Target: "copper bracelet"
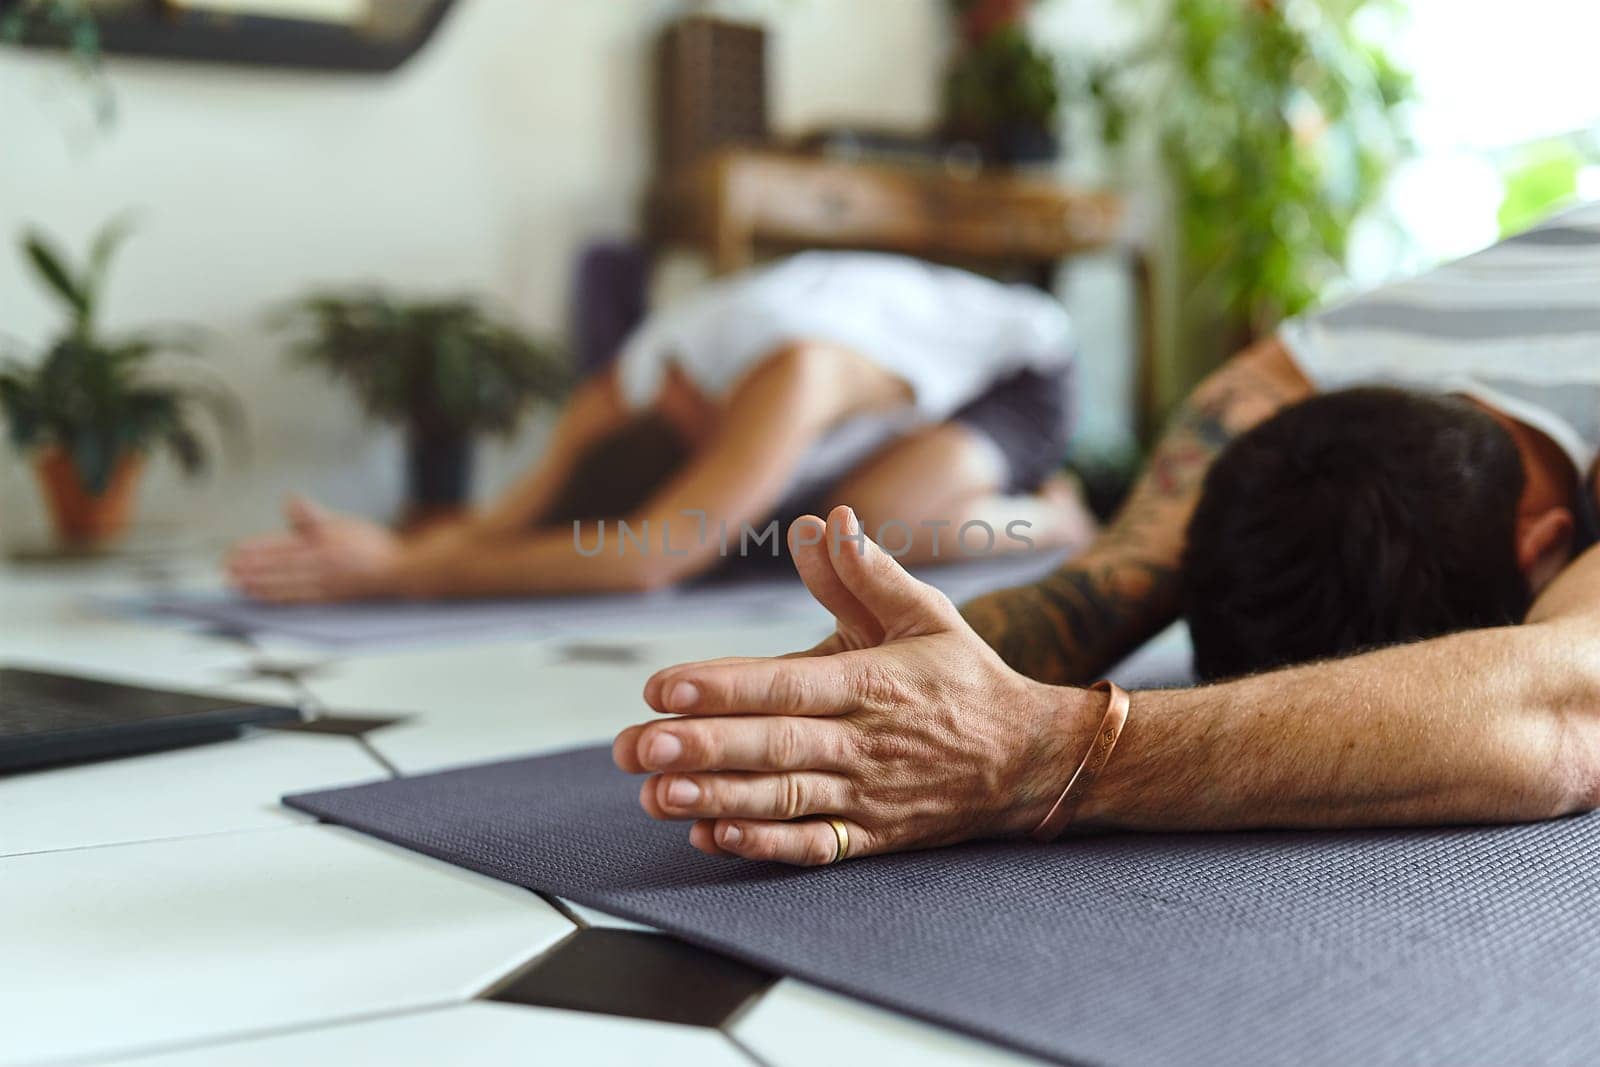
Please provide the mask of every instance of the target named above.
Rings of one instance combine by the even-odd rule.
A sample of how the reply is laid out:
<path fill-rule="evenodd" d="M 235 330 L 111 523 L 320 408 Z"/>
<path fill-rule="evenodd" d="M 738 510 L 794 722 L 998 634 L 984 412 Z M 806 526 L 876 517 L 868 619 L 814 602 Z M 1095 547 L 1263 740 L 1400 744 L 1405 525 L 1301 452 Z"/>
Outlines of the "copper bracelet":
<path fill-rule="evenodd" d="M 1056 839 L 1069 825 L 1082 798 L 1103 769 L 1115 746 L 1126 722 L 1130 704 L 1129 693 L 1108 680 L 1103 680 L 1090 688 L 1108 693 L 1108 707 L 1089 748 L 1058 799 L 1040 823 L 1027 836 L 1036 843 L 1047 843 Z"/>

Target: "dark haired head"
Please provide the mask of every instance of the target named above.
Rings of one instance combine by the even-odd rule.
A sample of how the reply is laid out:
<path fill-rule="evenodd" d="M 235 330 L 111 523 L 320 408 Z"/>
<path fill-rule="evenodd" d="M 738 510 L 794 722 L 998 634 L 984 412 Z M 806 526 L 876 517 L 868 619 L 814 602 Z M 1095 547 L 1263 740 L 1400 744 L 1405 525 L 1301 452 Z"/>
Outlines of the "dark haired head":
<path fill-rule="evenodd" d="M 544 515 L 544 526 L 568 526 L 575 521 L 589 523 L 604 519 L 626 518 L 639 508 L 679 470 L 689 457 L 689 446 L 669 419 L 653 411 L 636 416 L 589 447 L 578 459 L 560 493 Z"/>
<path fill-rule="evenodd" d="M 1525 484 L 1520 455 L 1510 434 L 1491 416 L 1464 399 L 1419 394 L 1390 388 L 1364 388 L 1325 394 L 1286 409 L 1233 442 L 1211 468 L 1189 528 L 1183 565 L 1184 607 L 1194 643 L 1196 672 L 1207 681 L 1473 628 L 1520 622 L 1530 604 L 1530 585 L 1517 564 L 1517 507 Z"/>

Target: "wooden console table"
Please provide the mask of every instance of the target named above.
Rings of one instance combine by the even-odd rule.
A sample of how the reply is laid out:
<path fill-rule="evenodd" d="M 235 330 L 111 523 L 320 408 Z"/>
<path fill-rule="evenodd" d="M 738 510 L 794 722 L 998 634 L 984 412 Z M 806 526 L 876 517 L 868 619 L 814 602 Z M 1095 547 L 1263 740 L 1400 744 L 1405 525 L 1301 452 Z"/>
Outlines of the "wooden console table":
<path fill-rule="evenodd" d="M 764 150 L 721 150 L 659 180 L 649 192 L 644 229 L 653 247 L 687 246 L 704 253 L 719 275 L 747 267 L 766 254 L 822 247 L 894 251 L 985 270 L 1021 269 L 1029 280 L 1047 287 L 1060 260 L 1089 252 L 1120 250 L 1131 257 L 1140 308 L 1136 384 L 1140 423 L 1150 415 L 1154 335 L 1148 259 L 1125 236 L 1122 198 L 1108 192 L 1078 189 L 1039 179 L 982 172 L 966 178 L 932 167 L 857 162 Z"/>

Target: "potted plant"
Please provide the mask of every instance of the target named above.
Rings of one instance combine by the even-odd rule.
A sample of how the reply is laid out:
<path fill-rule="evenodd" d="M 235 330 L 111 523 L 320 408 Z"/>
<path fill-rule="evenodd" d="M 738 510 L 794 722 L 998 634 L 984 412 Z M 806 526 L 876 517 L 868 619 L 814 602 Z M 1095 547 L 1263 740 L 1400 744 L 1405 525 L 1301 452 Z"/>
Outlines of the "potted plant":
<path fill-rule="evenodd" d="M 989 162 L 1008 165 L 1050 162 L 1059 155 L 1060 90 L 1055 61 L 1032 40 L 1025 20 L 1031 0 L 951 0 L 961 39 L 944 83 L 945 128 L 948 137 L 974 143 Z"/>
<path fill-rule="evenodd" d="M 205 407 L 225 431 L 238 425 L 240 416 L 231 396 L 215 384 L 180 381 L 160 359 L 165 354 L 195 351 L 192 338 L 171 331 L 105 336 L 98 331 L 97 317 L 112 257 L 129 229 L 115 222 L 100 231 L 81 270 L 73 270 L 66 258 L 41 235 L 30 232 L 22 244 L 29 266 L 67 313 L 65 328 L 33 361 L 10 357 L 0 363 L 0 403 L 14 447 L 33 456 L 35 470 L 59 539 L 71 548 L 95 548 L 112 540 L 126 528 L 146 455 L 158 445 L 168 449 L 187 474 L 202 470 L 207 455 L 193 418 L 195 407 Z"/>
<path fill-rule="evenodd" d="M 403 426 L 408 453 L 408 521 L 413 523 L 460 508 L 469 495 L 474 437 L 485 433 L 510 434 L 533 401 L 557 399 L 569 380 L 565 362 L 554 346 L 529 337 L 469 299 L 403 301 L 375 289 L 311 294 L 276 315 L 276 325 L 296 334 L 290 353 L 299 363 L 320 369 L 351 387 L 369 416 Z"/>
<path fill-rule="evenodd" d="M 1403 105 L 1410 94 L 1410 80 L 1370 27 L 1390 6 L 1382 0 L 1164 0 L 1151 22 L 1152 33 L 1119 56 L 1082 62 L 1084 96 L 1100 109 L 1102 139 L 1109 145 L 1158 150 L 1173 215 L 1179 342 L 1159 392 L 1172 402 L 1230 353 L 1311 305 L 1344 275 L 1350 234 L 1357 220 L 1378 202 L 1388 174 L 1407 146 Z M 1128 151 L 1129 172 L 1146 170 L 1149 160 Z"/>

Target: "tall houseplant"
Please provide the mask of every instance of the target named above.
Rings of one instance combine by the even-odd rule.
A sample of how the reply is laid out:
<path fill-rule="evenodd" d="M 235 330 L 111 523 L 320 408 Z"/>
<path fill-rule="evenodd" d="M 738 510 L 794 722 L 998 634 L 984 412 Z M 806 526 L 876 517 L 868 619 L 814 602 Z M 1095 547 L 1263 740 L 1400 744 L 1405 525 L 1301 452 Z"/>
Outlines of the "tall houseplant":
<path fill-rule="evenodd" d="M 1234 348 L 1311 305 L 1343 274 L 1350 232 L 1357 219 L 1377 201 L 1386 176 L 1405 148 L 1400 106 L 1409 95 L 1409 80 L 1385 50 L 1362 35 L 1362 15 L 1393 6 L 1391 0 L 1159 0 L 1153 37 L 1107 63 L 1087 64 L 1086 92 L 1101 105 L 1104 137 L 1115 145 L 1131 140 L 1156 144 L 1166 173 L 1175 223 L 1180 309 L 1178 362 L 1163 392 L 1175 398 Z"/>
<path fill-rule="evenodd" d="M 558 398 L 568 379 L 565 361 L 553 346 L 533 339 L 469 300 L 402 301 L 377 290 L 312 294 L 277 315 L 276 324 L 294 334 L 291 353 L 296 362 L 319 369 L 348 385 L 371 417 L 403 426 L 407 439 L 410 518 L 418 519 L 462 506 L 469 492 L 473 439 L 482 434 L 510 434 L 532 402 Z"/>
<path fill-rule="evenodd" d="M 226 432 L 242 420 L 233 396 L 219 386 L 182 374 L 161 356 L 194 351 L 193 339 L 170 331 L 107 336 L 99 330 L 98 317 L 113 255 L 129 229 L 115 222 L 99 233 L 84 264 L 78 269 L 44 237 L 34 232 L 25 238 L 23 249 L 32 271 L 62 307 L 67 319 L 61 332 L 33 361 L 10 356 L 0 363 L 0 400 L 13 446 L 34 458 L 36 472 L 59 538 L 70 547 L 96 547 L 116 537 L 126 527 L 146 455 L 155 447 L 166 447 L 187 474 L 196 474 L 206 465 L 206 448 L 196 426 L 195 411 L 206 409 Z"/>

